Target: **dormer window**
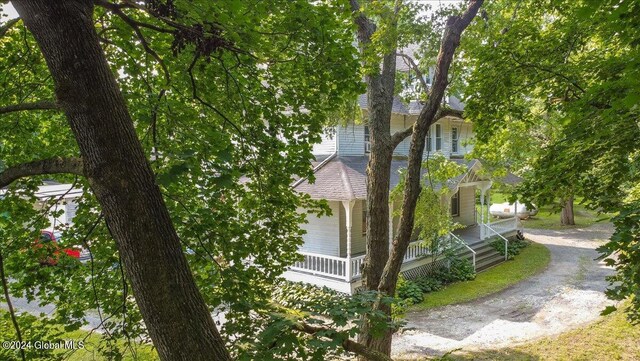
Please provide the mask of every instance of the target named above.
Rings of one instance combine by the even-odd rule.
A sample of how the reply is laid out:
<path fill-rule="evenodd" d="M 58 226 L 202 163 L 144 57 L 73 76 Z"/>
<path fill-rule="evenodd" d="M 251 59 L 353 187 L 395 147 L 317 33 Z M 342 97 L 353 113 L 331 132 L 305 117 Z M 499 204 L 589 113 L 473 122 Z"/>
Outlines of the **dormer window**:
<path fill-rule="evenodd" d="M 370 138 L 369 127 L 365 125 L 364 128 L 364 150 L 366 154 L 370 153 L 371 147 L 370 142 Z"/>

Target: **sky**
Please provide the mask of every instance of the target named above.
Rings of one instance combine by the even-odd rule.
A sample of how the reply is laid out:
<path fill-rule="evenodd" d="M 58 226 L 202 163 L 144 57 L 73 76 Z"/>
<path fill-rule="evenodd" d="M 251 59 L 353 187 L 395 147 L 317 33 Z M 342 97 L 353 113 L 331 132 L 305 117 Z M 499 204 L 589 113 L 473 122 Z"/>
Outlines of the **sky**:
<path fill-rule="evenodd" d="M 0 5 L 1 13 L 9 16 L 8 17 L 8 19 L 10 19 L 18 17 L 17 13 L 11 4 L 11 3 L 8 4 Z M 7 18 L 0 18 L 0 23 L 5 21 Z"/>

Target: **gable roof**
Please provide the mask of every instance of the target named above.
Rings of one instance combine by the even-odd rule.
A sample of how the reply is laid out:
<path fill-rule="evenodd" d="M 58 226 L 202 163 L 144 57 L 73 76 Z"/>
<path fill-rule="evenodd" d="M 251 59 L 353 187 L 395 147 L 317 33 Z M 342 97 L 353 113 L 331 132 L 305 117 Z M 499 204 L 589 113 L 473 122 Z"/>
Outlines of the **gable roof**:
<path fill-rule="evenodd" d="M 399 114 L 409 114 L 409 110 L 404 104 L 398 96 L 394 96 L 393 99 L 392 109 L 392 113 Z M 365 92 L 365 94 L 361 94 L 358 98 L 358 104 L 361 109 L 368 109 L 368 96 Z"/>

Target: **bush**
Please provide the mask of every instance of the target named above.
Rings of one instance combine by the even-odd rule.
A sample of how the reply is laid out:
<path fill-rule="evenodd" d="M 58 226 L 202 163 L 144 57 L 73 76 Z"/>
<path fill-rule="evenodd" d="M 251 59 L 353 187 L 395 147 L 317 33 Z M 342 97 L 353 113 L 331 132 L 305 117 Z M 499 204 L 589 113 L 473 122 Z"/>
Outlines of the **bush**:
<path fill-rule="evenodd" d="M 516 240 L 510 240 L 508 244 L 508 259 L 512 259 L 512 258 L 520 253 L 522 249 L 528 246 L 531 242 L 524 240 L 514 239 Z M 505 251 L 505 244 L 504 240 L 500 239 L 494 241 L 490 243 L 493 248 L 499 253 L 504 255 Z"/>
<path fill-rule="evenodd" d="M 407 280 L 402 277 L 400 277 L 398 281 L 397 290 L 397 297 L 398 297 L 404 300 L 410 300 L 414 303 L 419 303 L 423 301 L 424 297 L 422 289 L 413 281 Z"/>
<path fill-rule="evenodd" d="M 442 282 L 438 279 L 432 276 L 428 276 L 426 277 L 422 277 L 415 280 L 416 285 L 421 289 L 423 293 L 435 292 L 441 290 L 443 286 Z"/>

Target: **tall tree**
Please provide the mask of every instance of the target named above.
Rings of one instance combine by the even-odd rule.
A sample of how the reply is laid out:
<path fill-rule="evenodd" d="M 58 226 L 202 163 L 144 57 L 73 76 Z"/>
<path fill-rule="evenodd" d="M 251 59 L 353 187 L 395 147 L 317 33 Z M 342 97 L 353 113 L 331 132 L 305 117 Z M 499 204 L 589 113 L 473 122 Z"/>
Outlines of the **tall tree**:
<path fill-rule="evenodd" d="M 413 234 L 414 213 L 421 188 L 421 170 L 425 140 L 429 127 L 444 114 L 441 104 L 449 82 L 449 70 L 462 34 L 476 15 L 483 1 L 469 1 L 466 10 L 461 14 L 448 17 L 441 39 L 432 84 L 428 91 L 426 103 L 414 125 L 404 131 L 390 134 L 390 120 L 396 81 L 396 59 L 400 42 L 398 30 L 404 22 L 411 21 L 402 15 L 416 15 L 407 10 L 409 5 L 399 1 L 394 2 L 376 1 L 359 4 L 357 0 L 350 0 L 357 27 L 358 42 L 364 56 L 365 80 L 368 98 L 368 124 L 370 131 L 371 150 L 367 171 L 367 228 L 366 253 L 363 272 L 365 289 L 377 291 L 382 295 L 394 295 L 403 259 Z M 389 248 L 389 192 L 391 163 L 394 148 L 409 135 L 411 139 L 398 232 Z M 361 343 L 373 349 L 390 355 L 393 330 L 388 330 L 377 336 L 366 318 L 358 338 Z M 379 301 L 374 307 L 390 316 L 390 305 Z"/>
<path fill-rule="evenodd" d="M 325 120 L 343 99 L 357 95 L 356 62 L 350 43 L 349 19 L 341 15 L 340 3 L 279 0 L 260 4 L 158 1 L 135 2 L 22 0 L 13 2 L 27 30 L 16 20 L 3 25 L 0 40 L 3 84 L 0 131 L 0 188 L 11 185 L 3 199 L 3 252 L 15 294 L 57 304 L 56 320 L 77 328 L 88 309 L 97 309 L 108 334 L 149 335 L 163 360 L 228 360 L 236 328 L 221 336 L 212 319 L 211 312 L 224 305 L 232 312 L 247 314 L 268 298 L 268 286 L 295 258 L 301 240 L 299 206 L 317 207 L 288 187 L 294 176 L 310 176 L 310 144 L 317 140 Z M 43 224 L 41 216 L 28 206 L 43 175 L 78 176 L 76 184 L 86 187 L 74 228 L 61 227 L 72 244 L 88 246 L 93 254 L 90 266 L 66 261 L 65 266 L 43 269 L 23 253 Z"/>
<path fill-rule="evenodd" d="M 521 139 L 526 145 L 526 136 L 536 146 L 519 193 L 540 205 L 555 204 L 564 209 L 563 215 L 568 214 L 574 196 L 583 197 L 585 204 L 594 210 L 620 214 L 614 218 L 615 235 L 602 250 L 606 256 L 615 253 L 621 256 L 607 261 L 619 269 L 609 294 L 618 300 L 637 295 L 638 285 L 637 251 L 639 158 L 640 119 L 638 109 L 640 84 L 639 69 L 640 33 L 637 1 L 515 1 L 494 2 L 486 8 L 488 22 L 470 29 L 468 42 L 463 44 L 471 71 L 469 75 L 467 114 L 474 121 L 477 137 L 486 154 L 496 154 L 496 149 L 510 149 L 501 157 L 503 163 L 518 150 L 509 146 L 508 136 Z M 637 322 L 640 306 L 637 297 L 632 297 L 633 309 L 630 314 Z M 535 139 L 540 133 L 553 136 Z"/>

